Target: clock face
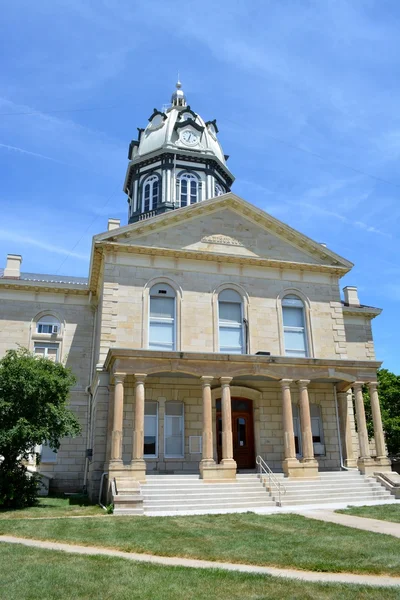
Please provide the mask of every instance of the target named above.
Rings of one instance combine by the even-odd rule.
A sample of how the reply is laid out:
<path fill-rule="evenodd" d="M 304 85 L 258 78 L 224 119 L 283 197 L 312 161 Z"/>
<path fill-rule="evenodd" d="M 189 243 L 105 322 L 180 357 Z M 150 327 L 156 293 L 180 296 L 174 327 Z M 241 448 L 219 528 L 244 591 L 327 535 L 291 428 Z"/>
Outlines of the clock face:
<path fill-rule="evenodd" d="M 180 138 L 182 142 L 188 145 L 193 145 L 197 144 L 199 140 L 199 136 L 194 132 L 192 130 L 186 129 L 181 134 Z"/>

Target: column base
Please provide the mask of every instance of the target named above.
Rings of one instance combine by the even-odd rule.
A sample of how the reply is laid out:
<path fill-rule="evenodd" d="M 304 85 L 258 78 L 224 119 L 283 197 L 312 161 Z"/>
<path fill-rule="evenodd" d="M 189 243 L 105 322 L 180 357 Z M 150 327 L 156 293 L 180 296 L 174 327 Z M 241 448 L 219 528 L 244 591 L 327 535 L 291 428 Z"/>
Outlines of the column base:
<path fill-rule="evenodd" d="M 387 457 L 381 456 L 383 457 L 376 457 L 375 461 L 375 465 L 381 469 L 385 470 L 386 471 L 391 471 L 391 462 L 389 458 Z"/>
<path fill-rule="evenodd" d="M 348 468 L 357 468 L 357 460 L 355 459 L 345 459 L 344 462 L 344 466 Z"/>
<path fill-rule="evenodd" d="M 377 466 L 374 459 L 370 458 L 359 458 L 357 462 L 357 466 L 361 474 L 372 475 L 373 475 L 376 470 Z"/>
<path fill-rule="evenodd" d="M 296 459 L 285 459 L 283 462 L 283 470 L 286 477 L 314 479 L 319 477 L 318 468 L 318 464 L 316 460 L 301 462 Z"/>
<path fill-rule="evenodd" d="M 200 475 L 202 479 L 206 482 L 216 482 L 220 481 L 225 482 L 230 480 L 232 481 L 236 480 L 237 464 L 233 459 L 228 459 L 217 464 L 213 461 L 213 463 L 209 461 L 205 464 L 200 463 Z"/>
<path fill-rule="evenodd" d="M 109 481 L 113 478 L 121 478 L 125 479 L 130 478 L 143 483 L 146 481 L 146 464 L 144 460 L 134 461 L 127 465 L 121 461 L 117 461 L 113 460 L 115 461 L 110 461 L 108 465 Z"/>

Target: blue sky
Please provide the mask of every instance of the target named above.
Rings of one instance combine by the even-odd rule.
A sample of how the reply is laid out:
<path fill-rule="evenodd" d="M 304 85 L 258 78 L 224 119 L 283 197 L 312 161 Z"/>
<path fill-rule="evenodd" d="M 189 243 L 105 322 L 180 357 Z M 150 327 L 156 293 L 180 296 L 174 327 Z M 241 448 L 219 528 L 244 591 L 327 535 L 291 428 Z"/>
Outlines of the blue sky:
<path fill-rule="evenodd" d="M 229 167 L 237 178 L 232 191 L 354 262 L 354 270 L 342 280 L 344 285 L 358 285 L 361 302 L 385 309 L 374 322 L 376 353 L 386 367 L 400 374 L 400 360 L 398 351 L 400 283 L 399 243 L 400 149 L 400 3 L 396 0 L 252 0 L 188 1 L 184 2 L 117 0 L 14 0 L 2 13 L 2 33 L 0 37 L 0 204 L 3 217 L 0 223 L 0 265 L 10 251 L 23 254 L 23 271 L 87 275 L 91 236 L 105 230 L 108 216 L 127 220 L 127 202 L 122 190 L 130 139 L 136 138 L 136 128 L 144 126 L 153 108 L 168 102 L 179 70 L 190 105 L 206 119 L 217 118 L 223 149 L 230 156 Z"/>

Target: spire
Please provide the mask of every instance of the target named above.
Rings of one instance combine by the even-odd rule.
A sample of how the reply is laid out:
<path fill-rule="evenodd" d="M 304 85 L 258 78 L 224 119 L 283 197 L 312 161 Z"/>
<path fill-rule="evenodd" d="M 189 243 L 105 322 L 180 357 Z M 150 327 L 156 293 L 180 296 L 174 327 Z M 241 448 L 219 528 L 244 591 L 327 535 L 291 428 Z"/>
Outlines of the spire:
<path fill-rule="evenodd" d="M 178 75 L 178 80 L 176 84 L 176 91 L 172 94 L 171 101 L 172 105 L 175 107 L 182 107 L 186 106 L 186 98 L 184 93 L 182 89 L 182 85 L 179 79 L 179 73 Z"/>

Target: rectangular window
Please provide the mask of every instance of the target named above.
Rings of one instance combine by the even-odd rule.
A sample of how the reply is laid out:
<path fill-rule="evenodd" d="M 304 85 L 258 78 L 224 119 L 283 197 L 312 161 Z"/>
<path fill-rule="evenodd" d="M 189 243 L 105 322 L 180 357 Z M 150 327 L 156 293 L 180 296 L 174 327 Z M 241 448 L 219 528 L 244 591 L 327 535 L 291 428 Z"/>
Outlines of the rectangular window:
<path fill-rule="evenodd" d="M 180 402 L 166 402 L 165 407 L 164 434 L 165 438 L 165 458 L 184 458 L 184 405 Z"/>
<path fill-rule="evenodd" d="M 158 456 L 158 402 L 145 402 L 144 431 L 144 456 L 154 458 Z"/>
<path fill-rule="evenodd" d="M 58 362 L 59 358 L 59 344 L 53 343 L 49 343 L 35 342 L 34 347 L 34 354 L 50 359 L 54 362 Z"/>
<path fill-rule="evenodd" d="M 37 333 L 48 334 L 53 334 L 58 333 L 58 325 L 53 324 L 39 323 L 38 322 L 37 329 Z"/>
<path fill-rule="evenodd" d="M 304 320 L 304 313 L 303 308 L 292 306 L 283 306 L 282 308 L 283 316 L 285 352 L 286 356 L 302 357 L 306 357 L 307 355 Z"/>
<path fill-rule="evenodd" d="M 150 297 L 150 315 L 149 338 L 149 349 L 156 350 L 175 351 L 175 298 L 165 297 Z"/>
<path fill-rule="evenodd" d="M 243 354 L 243 333 L 241 307 L 241 303 L 220 301 L 219 304 L 219 336 L 220 352 Z"/>
<path fill-rule="evenodd" d="M 57 462 L 57 453 L 50 448 L 51 447 L 46 444 L 42 444 L 40 453 L 41 455 L 41 462 L 44 463 L 53 463 Z"/>

